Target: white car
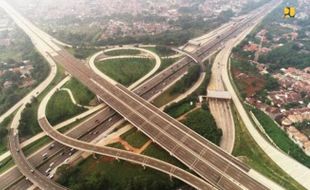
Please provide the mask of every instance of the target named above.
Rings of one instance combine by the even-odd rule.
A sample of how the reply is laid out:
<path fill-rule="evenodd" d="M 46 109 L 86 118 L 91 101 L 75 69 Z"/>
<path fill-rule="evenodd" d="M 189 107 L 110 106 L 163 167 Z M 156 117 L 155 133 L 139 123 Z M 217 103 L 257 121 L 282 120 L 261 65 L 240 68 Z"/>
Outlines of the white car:
<path fill-rule="evenodd" d="M 55 162 L 50 163 L 49 167 L 51 167 L 55 164 L 54 163 Z"/>
<path fill-rule="evenodd" d="M 54 174 L 51 174 L 47 177 L 50 179 L 52 179 L 54 176 Z"/>

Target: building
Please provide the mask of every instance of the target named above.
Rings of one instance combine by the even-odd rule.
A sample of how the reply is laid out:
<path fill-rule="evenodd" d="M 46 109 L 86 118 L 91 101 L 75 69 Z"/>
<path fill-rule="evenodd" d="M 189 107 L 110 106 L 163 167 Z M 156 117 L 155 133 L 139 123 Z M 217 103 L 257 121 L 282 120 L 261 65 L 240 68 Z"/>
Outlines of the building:
<path fill-rule="evenodd" d="M 310 141 L 308 141 L 303 144 L 303 149 L 305 153 L 309 156 L 310 156 Z"/>

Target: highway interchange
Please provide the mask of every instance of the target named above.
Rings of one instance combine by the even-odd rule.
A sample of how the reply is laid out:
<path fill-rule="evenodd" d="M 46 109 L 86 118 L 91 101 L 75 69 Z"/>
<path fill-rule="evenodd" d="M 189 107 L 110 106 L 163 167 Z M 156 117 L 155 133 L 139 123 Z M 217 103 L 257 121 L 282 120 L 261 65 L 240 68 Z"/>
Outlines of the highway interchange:
<path fill-rule="evenodd" d="M 103 113 L 98 114 L 87 123 L 82 125 L 88 131 L 83 134 L 87 134 L 92 127 L 96 127 L 111 117 L 115 117 L 115 121 L 119 120 L 123 117 L 142 131 L 147 135 L 155 142 L 167 150 L 170 154 L 174 156 L 198 174 L 209 183 L 215 187 L 221 189 L 267 189 L 267 188 L 247 175 L 249 168 L 244 165 L 236 159 L 175 120 L 171 118 L 144 100 L 148 99 L 162 89 L 166 85 L 162 85 L 165 80 L 172 82 L 181 74 L 184 74 L 189 66 L 195 63 L 189 58 L 185 58 L 157 75 L 148 81 L 142 89 L 138 89 L 134 92 L 143 97 L 141 98 L 117 83 L 116 87 L 97 75 L 83 64 L 79 61 L 49 40 L 45 41 L 44 36 L 34 27 L 26 23 L 18 14 L 11 10 L 8 10 L 12 17 L 19 20 L 27 27 L 33 38 L 49 47 L 50 51 L 49 54 L 55 61 L 63 66 L 72 75 L 78 79 L 113 109 L 107 108 L 107 113 Z M 265 16 L 259 11 L 263 11 L 264 7 L 255 13 L 251 13 L 248 19 L 228 30 L 227 34 L 223 34 L 220 39 L 216 38 L 212 40 L 209 44 L 198 49 L 195 54 L 202 59 L 210 55 L 212 51 L 216 51 L 227 40 L 235 36 L 240 31 L 247 27 L 249 22 L 254 20 L 258 16 Z M 99 154 L 108 154 L 103 150 L 101 151 L 96 147 L 90 144 L 85 148 L 83 142 L 75 140 L 65 142 L 67 137 L 61 134 L 55 134 L 45 117 L 44 110 L 39 113 L 39 120 L 42 128 L 54 139 L 70 147 L 74 147 L 81 150 L 95 152 Z M 23 169 L 19 167 L 23 174 L 27 176 L 33 175 L 29 168 Z M 190 184 L 195 183 L 182 177 L 187 174 L 182 174 L 179 178 Z M 12 153 L 17 152 L 15 148 L 11 148 Z M 118 153 L 109 153 L 110 156 L 114 156 Z M 37 183 L 33 176 L 30 180 Z M 153 167 L 149 164 L 142 160 L 147 166 Z M 35 184 L 44 189 L 44 185 Z M 129 156 L 125 156 L 121 159 L 128 159 Z M 157 165 L 154 169 L 160 169 Z M 61 144 L 56 146 L 62 148 Z M 118 115 L 112 110 L 116 110 Z M 17 137 L 15 133 L 11 135 Z M 170 174 L 175 174 L 171 170 Z M 207 188 L 209 185 L 203 185 Z"/>

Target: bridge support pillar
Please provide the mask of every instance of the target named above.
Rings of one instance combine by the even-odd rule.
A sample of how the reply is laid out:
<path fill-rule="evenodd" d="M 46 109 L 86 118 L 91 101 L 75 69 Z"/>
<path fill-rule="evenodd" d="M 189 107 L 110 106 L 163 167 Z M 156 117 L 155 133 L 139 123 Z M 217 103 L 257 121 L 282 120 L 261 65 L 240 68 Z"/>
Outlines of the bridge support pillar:
<path fill-rule="evenodd" d="M 98 159 L 96 155 L 96 153 L 92 153 L 92 157 L 95 159 Z"/>
<path fill-rule="evenodd" d="M 144 166 L 143 164 L 142 166 L 145 171 L 146 167 L 145 164 Z"/>
<path fill-rule="evenodd" d="M 103 103 L 103 102 L 99 96 L 97 94 L 96 96 L 97 100 L 99 103 Z"/>

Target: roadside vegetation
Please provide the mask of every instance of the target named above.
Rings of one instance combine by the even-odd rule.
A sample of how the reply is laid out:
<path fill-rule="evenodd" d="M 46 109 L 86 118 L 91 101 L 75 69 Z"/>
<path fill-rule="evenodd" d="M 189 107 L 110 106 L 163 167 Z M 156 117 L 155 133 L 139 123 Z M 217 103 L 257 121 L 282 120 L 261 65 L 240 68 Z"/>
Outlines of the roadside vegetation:
<path fill-rule="evenodd" d="M 95 53 L 101 50 L 96 48 L 79 47 L 74 47 L 72 48 L 66 48 L 72 55 L 73 53 L 73 56 L 79 59 L 85 59 L 89 57 Z"/>
<path fill-rule="evenodd" d="M 101 156 L 96 156 L 99 158 L 97 159 L 90 157 L 85 160 L 81 161 L 77 166 L 73 167 L 66 165 L 61 166 L 57 171 L 57 175 L 60 176 L 57 181 L 61 184 L 74 190 L 83 190 L 88 189 L 97 190 L 106 189 L 121 190 L 125 189 L 132 190 L 140 189 L 157 190 L 159 189 L 164 190 L 168 190 L 180 188 L 184 183 L 176 179 L 170 180 L 169 176 L 158 171 L 148 168 L 143 168 L 142 166 L 133 164 L 122 160 L 118 161 L 112 158 Z"/>
<path fill-rule="evenodd" d="M 39 84 L 47 77 L 50 70 L 48 64 L 40 54 L 35 50 L 33 45 L 28 37 L 18 28 L 14 28 L 12 32 L 7 31 L 5 34 L 1 33 L 1 35 L 6 35 L 11 38 L 14 39 L 14 43 L 7 47 L 3 46 L 0 46 L 0 70 L 5 71 L 0 78 L 0 114 L 2 114 L 20 100 L 28 93 Z M 15 72 L 8 70 L 11 68 L 16 68 L 21 66 L 25 66 L 25 63 L 22 61 L 27 61 L 27 64 L 31 64 L 33 68 L 30 72 L 27 78 L 32 80 L 33 84 L 27 87 L 22 87 L 24 80 L 19 72 Z M 9 86 L 4 88 L 4 84 L 9 81 L 13 84 Z"/>
<path fill-rule="evenodd" d="M 7 147 L 7 136 L 9 132 L 8 128 L 13 118 L 13 115 L 10 116 L 4 119 L 2 123 L 0 123 L 0 155 L 8 150 Z"/>
<path fill-rule="evenodd" d="M 32 143 L 22 148 L 23 152 L 24 153 L 26 157 L 30 155 L 36 151 L 40 148 L 47 144 L 51 142 L 53 140 L 50 137 L 46 136 L 45 136 L 41 138 L 36 141 L 35 141 Z"/>
<path fill-rule="evenodd" d="M 13 166 L 14 166 L 14 162 L 12 157 L 10 156 L 6 158 L 1 162 L 0 167 L 0 174 L 1 174 L 6 171 Z"/>
<path fill-rule="evenodd" d="M 287 154 L 304 165 L 310 168 L 310 157 L 305 154 L 299 146 L 294 143 L 283 130 L 280 129 L 277 125 L 270 117 L 260 110 L 252 107 L 250 109 L 263 127 L 265 131 L 268 135 L 279 148 Z"/>
<path fill-rule="evenodd" d="M 235 124 L 236 133 L 234 149 L 232 154 L 247 164 L 252 168 L 274 181 L 286 189 L 295 190 L 301 190 L 306 189 L 298 183 L 293 179 L 273 162 L 256 143 L 249 133 L 246 127 L 238 114 L 234 108 L 233 113 Z"/>
<path fill-rule="evenodd" d="M 63 67 L 62 69 L 59 65 L 58 68 L 57 73 L 54 79 L 51 83 L 37 98 L 33 98 L 31 103 L 26 105 L 26 108 L 22 111 L 19 128 L 19 135 L 21 139 L 21 141 L 23 141 L 42 131 L 38 123 L 37 118 L 37 113 L 38 107 L 41 101 L 48 92 L 55 86 L 65 77 Z"/>
<path fill-rule="evenodd" d="M 187 90 L 197 81 L 200 75 L 200 67 L 199 65 L 195 65 L 191 67 L 190 67 L 187 74 L 186 74 L 177 82 L 169 88 L 159 96 L 158 97 L 154 99 L 153 104 L 157 106 L 158 107 L 160 107 L 171 101 L 172 101 Z"/>
<path fill-rule="evenodd" d="M 178 102 L 172 104 L 166 107 L 165 107 L 164 111 L 172 117 L 177 118 L 186 113 L 195 108 L 196 106 L 195 104 L 196 100 L 192 98 L 186 98 Z"/>
<path fill-rule="evenodd" d="M 110 56 L 114 56 L 129 55 L 139 55 L 141 53 L 140 50 L 130 49 L 119 49 L 117 50 L 110 51 L 103 53 L 106 55 Z"/>
<path fill-rule="evenodd" d="M 156 73 L 158 73 L 165 69 L 180 59 L 178 58 L 172 58 L 162 59 L 161 57 L 161 65 L 159 69 L 158 69 Z"/>
<path fill-rule="evenodd" d="M 197 133 L 209 140 L 215 144 L 219 145 L 222 134 L 222 131 L 219 127 L 218 129 L 215 120 L 212 115 L 209 109 L 207 104 L 202 104 L 202 108 L 195 110 L 191 112 L 186 115 L 184 120 L 180 121 Z"/>
<path fill-rule="evenodd" d="M 173 85 L 171 93 L 174 94 L 184 93 L 187 89 L 188 89 L 199 79 L 200 73 L 200 67 L 199 65 L 195 65 L 190 68 L 189 69 L 187 74 L 182 77 L 182 79 L 175 83 L 177 84 Z"/>
<path fill-rule="evenodd" d="M 145 47 L 144 49 L 150 50 L 151 51 L 155 53 L 160 57 L 165 57 L 170 56 L 178 53 L 174 51 L 167 47 L 158 45 L 154 47 Z"/>
<path fill-rule="evenodd" d="M 113 59 L 95 63 L 96 67 L 102 72 L 110 77 L 116 81 L 126 86 L 129 86 L 142 77 L 148 73 L 155 65 L 155 60 L 146 58 L 127 58 L 123 59 Z"/>

